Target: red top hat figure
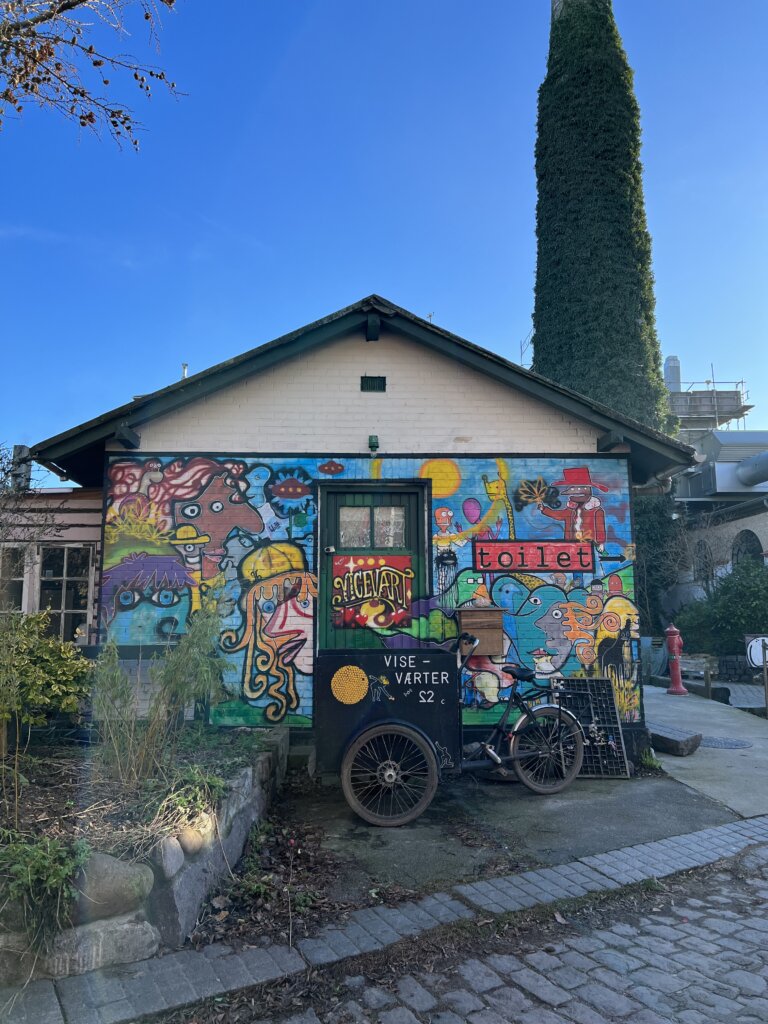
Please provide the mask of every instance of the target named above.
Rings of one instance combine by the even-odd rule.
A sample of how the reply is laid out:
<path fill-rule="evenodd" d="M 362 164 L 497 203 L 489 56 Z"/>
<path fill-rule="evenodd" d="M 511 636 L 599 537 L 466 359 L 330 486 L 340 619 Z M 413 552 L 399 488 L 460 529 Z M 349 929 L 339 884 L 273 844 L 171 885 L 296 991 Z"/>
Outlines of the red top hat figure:
<path fill-rule="evenodd" d="M 554 509 L 540 503 L 537 508 L 544 516 L 561 521 L 564 527 L 564 539 L 568 541 L 593 541 L 601 551 L 606 540 L 605 514 L 599 499 L 593 495 L 595 488 L 606 493 L 610 488 L 592 480 L 588 465 L 563 469 L 563 479 L 554 482 L 553 486 L 559 488 L 568 499 L 565 507 Z"/>
<path fill-rule="evenodd" d="M 584 466 L 574 468 L 567 468 L 563 470 L 563 475 L 564 479 L 553 483 L 553 486 L 566 488 L 575 487 L 587 487 L 596 488 L 606 493 L 610 488 L 591 479 L 589 467 Z"/>

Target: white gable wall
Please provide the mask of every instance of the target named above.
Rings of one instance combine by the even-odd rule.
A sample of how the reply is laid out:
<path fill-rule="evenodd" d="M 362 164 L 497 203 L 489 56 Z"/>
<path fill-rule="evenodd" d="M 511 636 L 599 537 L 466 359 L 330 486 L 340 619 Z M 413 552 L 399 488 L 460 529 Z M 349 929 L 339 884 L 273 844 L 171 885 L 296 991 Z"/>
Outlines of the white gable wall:
<path fill-rule="evenodd" d="M 419 345 L 383 331 L 379 341 L 367 343 L 359 332 L 320 347 L 138 427 L 142 451 L 279 452 L 367 452 L 369 434 L 379 435 L 380 453 L 493 453 L 595 453 L 598 429 L 559 412 L 554 408 Z M 386 393 L 363 393 L 360 389 L 360 375 L 386 376 Z"/>

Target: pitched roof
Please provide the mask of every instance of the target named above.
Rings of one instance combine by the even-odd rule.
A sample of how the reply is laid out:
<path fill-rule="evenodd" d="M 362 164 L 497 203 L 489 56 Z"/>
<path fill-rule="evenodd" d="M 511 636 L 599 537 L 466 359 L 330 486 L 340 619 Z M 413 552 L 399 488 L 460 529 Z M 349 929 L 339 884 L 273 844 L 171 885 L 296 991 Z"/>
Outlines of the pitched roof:
<path fill-rule="evenodd" d="M 694 449 L 464 339 L 374 294 L 323 318 L 194 375 L 132 401 L 35 445 L 30 452 L 36 461 L 84 485 L 98 485 L 101 481 L 106 441 L 118 439 L 129 449 L 138 445 L 137 429 L 146 421 L 168 413 L 270 367 L 355 330 L 363 330 L 369 340 L 376 340 L 382 327 L 437 352 L 604 431 L 603 451 L 622 441 L 630 446 L 634 478 L 640 482 L 655 474 L 692 464 Z"/>

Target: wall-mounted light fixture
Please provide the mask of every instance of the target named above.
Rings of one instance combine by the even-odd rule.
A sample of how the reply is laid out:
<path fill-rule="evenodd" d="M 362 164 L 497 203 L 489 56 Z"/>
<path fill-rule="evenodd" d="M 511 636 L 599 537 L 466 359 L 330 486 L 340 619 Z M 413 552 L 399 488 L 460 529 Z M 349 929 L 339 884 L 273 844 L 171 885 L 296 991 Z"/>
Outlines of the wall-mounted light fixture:
<path fill-rule="evenodd" d="M 379 439 L 377 435 L 369 435 L 368 442 L 368 448 L 372 454 L 376 452 L 379 448 Z"/>

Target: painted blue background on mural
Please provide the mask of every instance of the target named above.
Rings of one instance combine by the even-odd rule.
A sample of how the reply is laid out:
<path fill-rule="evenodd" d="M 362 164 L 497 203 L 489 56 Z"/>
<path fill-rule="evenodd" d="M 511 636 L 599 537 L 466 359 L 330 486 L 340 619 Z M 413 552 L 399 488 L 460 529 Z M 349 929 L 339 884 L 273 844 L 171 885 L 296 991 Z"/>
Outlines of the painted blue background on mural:
<path fill-rule="evenodd" d="M 412 623 L 402 628 L 378 631 L 376 642 L 385 647 L 448 645 L 456 634 L 459 607 L 501 607 L 506 658 L 532 665 L 541 680 L 576 674 L 606 675 L 612 679 L 624 720 L 636 720 L 640 709 L 635 668 L 637 633 L 627 466 L 623 458 L 487 457 L 199 456 L 178 456 L 114 456 L 109 463 L 101 602 L 103 630 L 122 645 L 155 646 L 183 633 L 190 613 L 215 600 L 222 622 L 221 645 L 229 666 L 224 681 L 227 699 L 212 714 L 220 721 L 311 723 L 317 585 L 315 555 L 318 509 L 316 481 L 429 479 L 432 493 L 428 533 L 432 547 L 432 596 L 414 603 Z M 482 572 L 472 565 L 473 540 L 584 541 L 594 550 L 594 569 L 582 572 Z M 466 721 L 482 721 L 508 692 L 496 659 L 477 657 L 470 661 L 461 689 Z"/>

